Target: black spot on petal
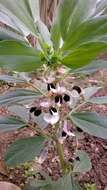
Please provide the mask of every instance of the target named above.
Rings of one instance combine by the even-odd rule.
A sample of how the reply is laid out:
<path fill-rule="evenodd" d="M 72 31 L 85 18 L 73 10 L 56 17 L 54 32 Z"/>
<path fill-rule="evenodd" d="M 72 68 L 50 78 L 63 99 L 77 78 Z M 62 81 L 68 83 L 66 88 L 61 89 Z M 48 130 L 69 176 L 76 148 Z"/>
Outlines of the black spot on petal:
<path fill-rule="evenodd" d="M 36 109 L 34 113 L 35 116 L 39 116 L 42 112 L 41 109 Z"/>
<path fill-rule="evenodd" d="M 47 90 L 50 91 L 52 90 L 50 89 L 56 89 L 54 84 L 52 83 L 48 83 L 47 86 Z"/>
<path fill-rule="evenodd" d="M 66 137 L 67 135 L 68 134 L 64 131 L 62 131 L 62 137 Z"/>
<path fill-rule="evenodd" d="M 51 89 L 56 89 L 54 84 L 52 82 L 50 85 Z"/>
<path fill-rule="evenodd" d="M 53 115 L 53 113 L 57 113 L 57 109 L 55 107 L 51 107 L 49 110 L 50 114 Z"/>
<path fill-rule="evenodd" d="M 29 113 L 32 113 L 38 108 L 34 107 L 31 107 L 29 111 L 31 112 Z"/>
<path fill-rule="evenodd" d="M 55 103 L 59 103 L 60 99 L 59 95 L 58 97 L 57 95 L 55 98 Z"/>
<path fill-rule="evenodd" d="M 63 100 L 61 95 L 59 95 L 55 97 L 55 103 L 59 103 L 62 104 Z"/>
<path fill-rule="evenodd" d="M 75 86 L 71 89 L 76 90 L 80 95 L 81 91 L 81 88 L 79 86 Z"/>
<path fill-rule="evenodd" d="M 50 91 L 50 84 L 47 84 L 47 90 Z"/>
<path fill-rule="evenodd" d="M 61 95 L 60 97 L 60 104 L 64 103 L 63 102 L 63 99 Z"/>
<path fill-rule="evenodd" d="M 65 93 L 63 98 L 65 102 L 71 101 L 70 100 L 70 96 L 66 94 Z"/>
<path fill-rule="evenodd" d="M 76 127 L 78 132 L 83 132 L 83 130 L 81 128 L 77 127 Z"/>

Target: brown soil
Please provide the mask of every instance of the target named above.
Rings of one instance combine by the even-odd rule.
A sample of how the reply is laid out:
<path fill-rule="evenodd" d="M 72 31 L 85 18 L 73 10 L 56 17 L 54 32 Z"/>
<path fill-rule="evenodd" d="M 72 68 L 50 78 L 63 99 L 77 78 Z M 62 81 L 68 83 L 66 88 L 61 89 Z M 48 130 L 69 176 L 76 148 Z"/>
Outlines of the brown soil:
<path fill-rule="evenodd" d="M 84 174 L 80 174 L 78 178 L 79 181 L 82 185 L 86 183 L 95 183 L 97 187 L 97 190 L 104 190 L 107 186 L 107 140 L 103 140 L 99 138 L 93 137 L 89 135 L 85 134 L 83 134 L 83 138 L 79 141 L 79 148 L 86 151 L 89 155 L 91 159 L 92 163 L 92 167 L 91 171 Z M 29 129 L 20 129 L 22 130 L 8 133 L 0 133 L 0 161 L 3 161 L 6 150 L 9 145 L 16 140 L 24 137 L 31 136 L 33 135 L 31 130 Z M 47 159 L 43 164 L 44 171 L 48 172 L 48 174 L 52 176 L 53 179 L 58 179 L 61 174 L 56 152 L 53 153 L 54 149 L 51 149 L 48 154 L 48 158 Z M 4 174 L 0 168 L 0 181 L 9 181 L 22 187 L 26 180 L 26 178 L 24 174 L 24 170 L 23 166 L 18 168 L 9 170 L 8 176 L 5 175 L 5 171 Z M 65 146 L 65 154 L 68 159 L 73 157 L 72 156 L 73 148 L 72 140 L 68 139 L 67 140 Z M 103 105 L 99 105 L 99 106 L 94 105 L 87 108 L 107 116 L 107 106 Z M 8 113 L 6 111 L 3 107 L 0 110 L 0 115 L 4 115 Z M 107 89 L 104 89 L 104 90 L 97 94 L 98 95 L 107 95 Z"/>

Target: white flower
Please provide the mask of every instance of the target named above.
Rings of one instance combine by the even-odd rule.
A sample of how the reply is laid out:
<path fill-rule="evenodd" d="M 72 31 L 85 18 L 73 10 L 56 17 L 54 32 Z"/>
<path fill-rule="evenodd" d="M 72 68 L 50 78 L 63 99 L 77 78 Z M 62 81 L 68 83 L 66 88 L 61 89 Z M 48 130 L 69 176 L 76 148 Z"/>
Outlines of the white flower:
<path fill-rule="evenodd" d="M 63 99 L 62 95 L 56 95 L 55 98 L 55 102 L 57 106 L 57 107 L 61 107 L 62 103 L 63 103 Z"/>
<path fill-rule="evenodd" d="M 72 137 L 70 136 L 74 137 L 76 135 L 69 130 L 68 129 L 68 124 L 66 119 L 64 122 L 63 130 L 61 131 L 61 135 L 58 140 L 59 140 L 60 143 L 63 144 L 65 140 L 67 137 L 67 136 Z"/>
<path fill-rule="evenodd" d="M 56 93 L 61 94 L 62 94 L 66 92 L 66 88 L 63 86 L 59 86 L 61 85 L 57 84 L 56 91 Z"/>
<path fill-rule="evenodd" d="M 75 90 L 74 89 L 71 93 L 70 98 L 70 102 L 68 102 L 68 103 L 70 107 L 70 108 L 74 108 L 78 102 L 80 97 L 80 94 L 77 94 L 79 93 Z"/>
<path fill-rule="evenodd" d="M 43 117 L 46 122 L 52 125 L 53 125 L 59 121 L 59 114 L 57 110 L 55 109 L 57 108 L 51 107 L 49 110 L 50 113 L 44 113 L 44 116 Z"/>
<path fill-rule="evenodd" d="M 52 83 L 48 83 L 48 91 L 50 91 L 56 94 L 62 94 L 66 92 L 66 88 L 64 86 L 60 86 L 58 83 L 56 86 Z"/>
<path fill-rule="evenodd" d="M 81 88 L 77 86 L 74 86 L 72 91 L 70 92 L 71 91 L 67 91 L 66 96 L 67 96 L 71 97 L 69 98 L 69 102 L 68 100 L 66 101 L 68 104 L 70 108 L 74 108 L 78 102 L 80 98 L 81 90 Z M 66 99 L 65 98 L 65 100 L 66 100 Z"/>
<path fill-rule="evenodd" d="M 63 132 L 64 131 L 67 135 L 68 136 L 73 136 L 74 138 L 75 134 L 73 133 L 69 130 L 68 129 L 68 124 L 66 119 L 64 122 Z"/>
<path fill-rule="evenodd" d="M 52 125 L 56 124 L 59 120 L 59 114 L 55 115 L 52 115 L 48 113 L 44 114 L 44 117 L 43 117 L 46 122 Z"/>
<path fill-rule="evenodd" d="M 79 98 L 80 96 L 80 95 L 76 90 L 72 90 L 71 95 L 73 98 Z"/>
<path fill-rule="evenodd" d="M 54 84 L 52 83 L 48 83 L 47 86 L 47 90 L 52 92 L 55 93 L 56 93 L 56 88 Z"/>

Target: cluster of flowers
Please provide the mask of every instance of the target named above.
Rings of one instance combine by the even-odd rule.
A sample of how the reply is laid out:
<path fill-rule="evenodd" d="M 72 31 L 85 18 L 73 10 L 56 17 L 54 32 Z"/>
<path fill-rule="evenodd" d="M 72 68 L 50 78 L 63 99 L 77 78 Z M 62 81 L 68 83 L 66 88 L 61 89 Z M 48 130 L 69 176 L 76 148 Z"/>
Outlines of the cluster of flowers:
<path fill-rule="evenodd" d="M 58 84 L 55 85 L 54 83 L 49 83 L 47 84 L 48 96 L 48 100 L 40 102 L 39 106 L 34 106 L 30 108 L 30 112 L 32 115 L 33 113 L 35 117 L 39 117 L 43 112 L 43 117 L 44 121 L 48 123 L 49 124 L 54 125 L 60 120 L 61 108 L 63 109 L 65 105 L 69 108 L 72 109 L 75 107 L 78 102 L 79 99 L 82 92 L 81 88 L 78 86 L 73 86 L 71 92 L 66 89 L 65 87 L 61 86 Z M 68 121 L 64 120 L 64 125 L 62 135 L 64 137 L 66 137 L 66 135 L 71 136 L 69 135 L 74 136 L 74 134 L 69 131 L 68 132 L 67 126 L 67 122 Z M 44 111 L 44 107 L 45 109 L 47 111 Z"/>
<path fill-rule="evenodd" d="M 66 118 L 66 117 L 61 118 L 61 113 L 65 107 L 68 107 L 68 110 L 73 109 L 77 104 L 80 98 L 80 96 L 82 93 L 82 91 L 80 87 L 78 86 L 73 86 L 70 92 L 65 87 L 61 86 L 58 84 L 55 85 L 54 83 L 47 83 L 47 92 L 48 90 L 47 96 L 47 100 L 44 101 L 44 98 L 43 100 L 39 102 L 39 106 L 34 106 L 30 108 L 30 113 L 34 115 L 33 116 L 37 117 L 41 116 L 42 113 L 44 121 L 48 123 L 48 124 L 55 125 L 58 121 L 63 120 L 63 125 L 61 128 L 58 133 L 58 139 L 61 144 L 63 144 L 66 138 L 69 137 L 75 137 L 75 135 L 72 131 L 68 129 L 68 122 Z M 46 158 L 47 155 L 47 151 L 43 151 L 43 152 L 39 158 L 38 157 L 38 162 L 41 163 L 43 163 Z M 66 112 L 65 110 L 64 116 L 68 114 L 67 110 Z M 82 132 L 80 128 L 78 132 Z"/>

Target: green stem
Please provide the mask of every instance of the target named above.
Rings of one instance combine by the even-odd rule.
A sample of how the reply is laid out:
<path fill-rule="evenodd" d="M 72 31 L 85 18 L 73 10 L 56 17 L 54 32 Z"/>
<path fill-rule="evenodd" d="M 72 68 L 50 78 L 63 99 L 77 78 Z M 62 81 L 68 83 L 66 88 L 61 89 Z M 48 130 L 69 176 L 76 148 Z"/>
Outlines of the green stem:
<path fill-rule="evenodd" d="M 64 156 L 63 145 L 61 144 L 57 141 L 56 144 L 56 146 L 59 157 L 62 170 L 62 173 L 65 174 L 66 172 L 66 164 Z"/>

